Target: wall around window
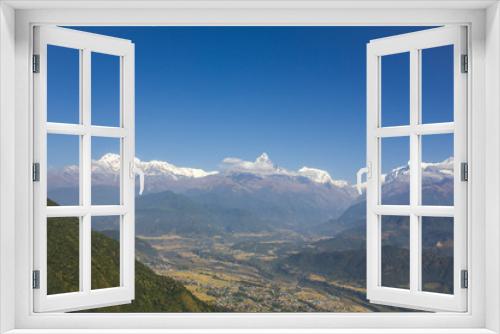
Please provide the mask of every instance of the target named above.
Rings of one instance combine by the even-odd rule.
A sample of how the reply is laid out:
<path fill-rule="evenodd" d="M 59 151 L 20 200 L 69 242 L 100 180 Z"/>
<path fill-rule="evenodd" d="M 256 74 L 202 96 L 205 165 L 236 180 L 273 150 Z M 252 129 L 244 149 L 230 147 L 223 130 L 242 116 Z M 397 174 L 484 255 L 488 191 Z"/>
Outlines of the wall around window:
<path fill-rule="evenodd" d="M 484 286 L 487 292 L 485 298 L 485 326 L 497 333 L 500 332 L 500 274 L 499 270 L 500 248 L 500 225 L 494 222 L 500 222 L 500 176 L 498 172 L 500 168 L 500 133 L 499 129 L 500 123 L 500 116 L 498 110 L 500 110 L 500 8 L 497 2 L 487 10 L 486 24 L 485 63 L 485 77 L 486 129 L 485 133 L 486 139 L 485 147 L 486 153 L 486 158 L 484 178 L 486 178 L 485 187 L 485 242 L 486 253 L 485 280 Z"/>
<path fill-rule="evenodd" d="M 14 113 L 14 69 L 13 65 L 15 60 L 14 45 L 14 26 L 15 14 L 12 8 L 0 2 L 0 129 L 0 271 L 1 275 L 0 284 L 0 332 L 14 328 L 14 277 L 14 239 L 14 231 L 12 227 L 14 220 L 14 199 L 13 192 L 15 184 L 15 165 L 14 124 L 15 120 Z"/>
<path fill-rule="evenodd" d="M 474 223 L 474 231 L 469 249 L 479 250 L 472 252 L 474 274 L 471 278 L 473 286 L 472 315 L 459 318 L 449 314 L 440 318 L 428 317 L 424 324 L 434 327 L 443 326 L 484 328 L 485 320 L 488 327 L 497 333 L 500 328 L 500 301 L 499 282 L 500 254 L 498 246 L 500 235 L 497 224 L 500 219 L 499 205 L 500 185 L 496 176 L 499 170 L 500 142 L 497 132 L 499 127 L 498 116 L 494 115 L 499 109 L 500 74 L 499 70 L 500 54 L 498 47 L 500 38 L 499 11 L 496 3 L 489 11 L 486 35 L 486 68 L 483 63 L 484 51 L 484 12 L 480 10 L 471 12 L 416 9 L 405 11 L 382 9 L 378 10 L 352 11 L 349 16 L 347 10 L 273 9 L 251 10 L 145 10 L 92 10 L 24 12 L 16 12 L 16 71 L 21 75 L 13 76 L 12 62 L 1 56 L 6 53 L 13 58 L 13 47 L 14 23 L 10 21 L 7 37 L 0 31 L 0 47 L 6 40 L 11 49 L 1 48 L 0 59 L 2 78 L 0 82 L 1 117 L 8 112 L 10 121 L 0 129 L 11 128 L 5 132 L 1 132 L 0 145 L 7 144 L 7 150 L 0 146 L 0 180 L 15 180 L 15 191 L 11 189 L 4 196 L 5 183 L 1 183 L 0 204 L 1 216 L 0 281 L 0 318 L 2 330 L 14 328 L 12 306 L 16 305 L 16 328 L 67 328 L 82 327 L 111 328 L 119 326 L 141 328 L 147 325 L 134 317 L 111 318 L 69 317 L 56 315 L 48 317 L 35 317 L 29 313 L 30 297 L 30 280 L 29 251 L 16 252 L 16 267 L 12 258 L 14 239 L 19 250 L 30 243 L 30 201 L 27 195 L 30 188 L 29 156 L 30 132 L 28 77 L 29 65 L 29 22 L 67 22 L 73 20 L 81 23 L 140 24 L 146 21 L 150 24 L 167 21 L 171 24 L 249 24 L 305 24 L 313 22 L 320 24 L 361 24 L 380 24 L 384 18 L 391 22 L 420 22 L 423 16 L 429 22 L 473 22 L 474 61 L 473 66 L 472 136 L 473 164 L 471 179 L 475 180 L 470 195 L 473 201 L 471 212 Z M 184 320 L 172 318 L 160 320 L 151 318 L 146 322 L 152 327 L 180 327 L 218 328 L 222 325 L 238 328 L 252 326 L 283 328 L 283 325 L 306 328 L 348 327 L 354 319 L 333 319 L 326 316 L 265 318 L 261 320 L 236 316 L 231 318 L 221 315 L 215 319 L 206 319 L 187 316 Z M 356 318 L 357 327 L 374 328 L 383 321 L 397 328 L 411 325 L 422 327 L 423 323 L 419 317 L 394 319 L 379 315 L 375 318 Z M 13 168 L 6 170 L 4 166 L 6 159 L 14 157 L 14 146 L 16 150 L 15 159 L 17 173 L 15 177 Z M 492 2 L 482 1 L 477 3 L 466 2 L 470 5 L 483 6 Z M 489 267 L 487 278 L 483 281 L 485 260 Z M 14 271 L 17 277 L 15 295 L 12 291 Z M 481 251 L 486 233 L 486 255 Z M 449 2 L 449 6 L 456 7 L 462 1 Z M 13 97 L 14 83 L 16 104 L 14 109 Z M 9 85 L 1 85 L 5 76 Z M 13 17 L 13 12 L 9 8 L 7 16 Z M 12 124 L 15 116 L 16 134 Z M 486 213 L 487 225 L 483 228 Z M 483 94 L 487 87 L 486 100 Z M 2 16 L 7 11 L 2 8 Z M 2 70 L 11 67 L 10 71 Z"/>

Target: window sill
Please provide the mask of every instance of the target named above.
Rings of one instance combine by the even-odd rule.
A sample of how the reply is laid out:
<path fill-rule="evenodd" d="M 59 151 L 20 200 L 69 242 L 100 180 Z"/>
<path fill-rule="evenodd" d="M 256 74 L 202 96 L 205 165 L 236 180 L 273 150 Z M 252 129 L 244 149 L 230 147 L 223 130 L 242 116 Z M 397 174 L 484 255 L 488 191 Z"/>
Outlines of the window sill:
<path fill-rule="evenodd" d="M 204 330 L 198 329 L 160 329 L 156 330 L 146 329 L 128 330 L 106 329 L 102 330 L 98 329 L 88 329 L 84 330 L 78 329 L 34 329 L 12 330 L 4 334 L 82 334 L 173 334 L 495 334 L 495 332 L 484 328 L 458 329 L 365 329 L 353 329 L 252 329 L 208 329 Z"/>

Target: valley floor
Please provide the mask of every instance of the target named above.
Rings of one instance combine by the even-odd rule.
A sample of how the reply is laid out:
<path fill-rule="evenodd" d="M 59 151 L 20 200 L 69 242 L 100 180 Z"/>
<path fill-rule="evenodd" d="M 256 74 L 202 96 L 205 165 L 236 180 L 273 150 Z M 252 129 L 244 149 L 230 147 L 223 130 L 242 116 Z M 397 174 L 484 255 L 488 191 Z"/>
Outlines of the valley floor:
<path fill-rule="evenodd" d="M 159 274 L 171 277 L 179 281 L 198 298 L 208 303 L 232 312 L 355 312 L 390 311 L 391 308 L 370 304 L 365 298 L 363 283 L 354 281 L 347 282 L 337 281 L 326 276 L 313 273 L 302 272 L 297 268 L 285 271 L 279 264 L 281 259 L 308 247 L 310 241 L 290 231 L 282 231 L 271 233 L 243 233 L 220 237 L 193 238 L 171 234 L 154 237 L 139 237 L 151 245 L 160 255 L 147 260 L 149 266 Z"/>

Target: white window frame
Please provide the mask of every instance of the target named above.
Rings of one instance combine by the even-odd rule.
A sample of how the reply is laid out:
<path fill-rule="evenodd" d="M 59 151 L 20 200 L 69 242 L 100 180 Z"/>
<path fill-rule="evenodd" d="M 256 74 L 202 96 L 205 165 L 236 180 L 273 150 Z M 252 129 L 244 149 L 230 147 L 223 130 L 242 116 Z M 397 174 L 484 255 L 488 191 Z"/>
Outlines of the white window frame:
<path fill-rule="evenodd" d="M 0 162 L 0 272 L 0 332 L 13 330 L 17 333 L 59 332 L 72 333 L 111 333 L 110 329 L 128 329 L 128 333 L 146 332 L 156 328 L 170 333 L 191 329 L 190 333 L 200 332 L 281 333 L 339 333 L 343 332 L 374 333 L 500 333 L 500 230 L 497 223 L 500 219 L 500 178 L 497 173 L 500 168 L 500 118 L 497 112 L 500 108 L 500 12 L 496 1 L 427 1 L 423 0 L 391 1 L 246 1 L 155 1 L 76 1 L 72 2 L 11 0 L 0 3 Z M 32 221 L 32 204 L 31 159 L 32 155 L 31 82 L 30 67 L 32 26 L 38 24 L 89 25 L 409 25 L 439 25 L 444 24 L 467 24 L 470 28 L 469 48 L 471 57 L 470 72 L 468 131 L 471 135 L 468 142 L 470 171 L 468 214 L 470 223 L 468 256 L 471 260 L 468 295 L 468 309 L 467 313 L 351 314 L 147 314 L 33 314 L 32 309 L 31 273 Z"/>
<path fill-rule="evenodd" d="M 39 56 L 39 70 L 33 76 L 34 95 L 33 112 L 34 143 L 33 147 L 34 161 L 39 164 L 39 180 L 33 184 L 34 204 L 33 226 L 34 236 L 33 268 L 39 272 L 39 288 L 34 290 L 34 311 L 38 312 L 79 310 L 128 303 L 134 298 L 135 282 L 134 276 L 135 268 L 135 204 L 134 142 L 134 45 L 128 40 L 116 38 L 53 26 L 34 26 L 33 53 Z M 79 291 L 47 295 L 47 220 L 55 217 L 77 217 L 79 221 Z M 48 45 L 70 48 L 79 52 L 79 124 L 71 124 L 48 122 L 47 109 Z M 47 137 L 52 134 L 79 136 L 79 204 L 68 206 L 47 206 Z M 97 216 L 119 216 L 120 277 L 120 286 L 101 289 L 91 289 L 91 242 L 92 218 Z M 115 56 L 119 58 L 119 123 L 118 127 L 101 126 L 93 125 L 91 118 L 92 52 Z M 113 205 L 93 205 L 91 197 L 92 190 L 91 172 L 91 141 L 97 137 L 115 138 L 120 141 L 120 203 Z"/>
<path fill-rule="evenodd" d="M 467 311 L 467 289 L 462 286 L 462 270 L 467 270 L 467 181 L 461 180 L 461 163 L 467 163 L 467 88 L 468 74 L 463 71 L 462 57 L 467 55 L 467 27 L 450 25 L 442 27 L 372 40 L 367 46 L 367 165 L 372 169 L 368 173 L 367 190 L 367 297 L 371 302 L 430 311 L 443 310 L 462 312 Z M 440 123 L 422 123 L 422 109 L 421 105 L 422 91 L 422 50 L 448 45 L 453 45 L 453 121 Z M 427 292 L 422 289 L 422 217 L 453 217 L 453 294 Z M 446 206 L 422 205 L 421 185 L 422 181 L 422 135 L 451 134 L 453 138 L 454 176 L 454 205 Z M 409 289 L 404 289 L 382 286 L 381 278 L 382 262 L 382 216 L 404 216 L 409 218 Z M 398 126 L 383 126 L 382 119 L 384 112 L 381 107 L 382 75 L 382 57 L 401 53 L 409 53 L 409 124 Z M 409 138 L 409 169 L 410 173 L 408 205 L 385 205 L 382 200 L 382 142 L 384 138 Z"/>

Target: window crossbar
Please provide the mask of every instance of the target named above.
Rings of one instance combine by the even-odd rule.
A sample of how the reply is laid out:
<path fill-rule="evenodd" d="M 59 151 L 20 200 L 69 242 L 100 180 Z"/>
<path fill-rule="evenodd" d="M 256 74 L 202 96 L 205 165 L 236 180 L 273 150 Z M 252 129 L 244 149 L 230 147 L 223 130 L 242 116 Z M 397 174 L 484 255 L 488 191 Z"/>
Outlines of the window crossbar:
<path fill-rule="evenodd" d="M 375 136 L 384 138 L 385 137 L 396 137 L 409 136 L 413 134 L 421 135 L 444 134 L 452 133 L 456 130 L 453 122 L 446 122 L 444 123 L 422 124 L 409 125 L 405 126 L 382 127 L 375 129 Z"/>

